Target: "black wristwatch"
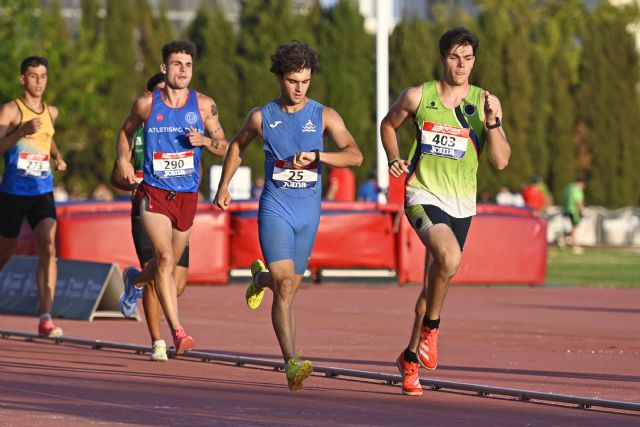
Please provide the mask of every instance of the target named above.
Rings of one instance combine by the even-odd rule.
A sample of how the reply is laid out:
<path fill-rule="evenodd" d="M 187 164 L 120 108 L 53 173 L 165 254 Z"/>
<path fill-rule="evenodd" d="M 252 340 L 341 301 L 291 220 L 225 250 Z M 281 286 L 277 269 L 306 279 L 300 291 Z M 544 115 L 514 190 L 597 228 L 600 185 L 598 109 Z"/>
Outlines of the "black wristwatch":
<path fill-rule="evenodd" d="M 320 158 L 319 151 L 319 149 L 314 149 L 311 151 L 315 153 L 315 161 L 318 162 L 319 162 Z"/>
<path fill-rule="evenodd" d="M 501 121 L 499 117 L 496 117 L 496 119 L 495 123 L 491 125 L 487 124 L 486 127 L 488 129 L 493 129 L 497 128 L 501 126 Z"/>

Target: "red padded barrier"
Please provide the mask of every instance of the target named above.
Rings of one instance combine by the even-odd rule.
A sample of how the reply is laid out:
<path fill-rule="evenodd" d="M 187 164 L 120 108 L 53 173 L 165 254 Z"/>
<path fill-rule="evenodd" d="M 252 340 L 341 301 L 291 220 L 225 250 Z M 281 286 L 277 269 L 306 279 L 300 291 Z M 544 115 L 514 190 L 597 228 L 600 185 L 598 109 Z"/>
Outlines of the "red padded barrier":
<path fill-rule="evenodd" d="M 523 284 L 540 285 L 544 283 L 547 257 L 546 223 L 537 218 L 520 215 L 503 215 L 481 214 L 474 217 L 467 240 L 460 267 L 452 283 L 467 284 Z M 424 262 L 426 250 L 403 214 L 398 235 L 398 266 L 397 273 L 399 283 L 422 283 L 424 275 Z"/>
<path fill-rule="evenodd" d="M 249 268 L 252 262 L 257 259 L 265 259 L 262 255 L 259 243 L 258 230 L 258 219 L 257 212 L 250 212 L 242 214 L 235 214 L 231 216 L 230 224 L 230 245 L 229 264 L 230 268 Z"/>
<path fill-rule="evenodd" d="M 326 211 L 324 203 L 318 232 L 309 265 L 311 269 L 322 268 L 395 268 L 395 240 L 392 228 L 392 214 L 372 210 L 365 211 L 359 204 L 360 211 L 337 211 L 340 207 L 348 209 L 352 203 L 335 203 L 327 204 L 329 212 Z M 257 212 L 234 214 L 231 220 L 230 268 L 248 268 L 253 260 L 263 257 L 259 246 Z"/>
<path fill-rule="evenodd" d="M 228 283 L 229 259 L 229 236 L 230 216 L 227 212 L 223 212 L 209 204 L 199 204 L 189 241 L 190 249 L 190 264 L 188 278 L 189 283 L 213 283 L 224 284 Z"/>
<path fill-rule="evenodd" d="M 58 218 L 57 244 L 59 257 L 78 260 L 116 263 L 121 267 L 138 264 L 131 234 L 130 209 L 117 211 L 112 204 L 95 203 L 76 209 L 66 210 Z M 199 204 L 190 238 L 190 265 L 188 279 L 189 283 L 228 283 L 229 226 L 229 214 L 212 208 L 210 204 Z M 130 208 L 130 202 L 119 206 Z M 108 212 L 101 212 L 100 207 L 106 207 Z"/>
<path fill-rule="evenodd" d="M 370 211 L 366 212 L 322 213 L 320 223 L 313 251 L 309 264 L 309 268 L 378 268 L 395 269 L 395 237 L 393 233 L 392 214 Z"/>

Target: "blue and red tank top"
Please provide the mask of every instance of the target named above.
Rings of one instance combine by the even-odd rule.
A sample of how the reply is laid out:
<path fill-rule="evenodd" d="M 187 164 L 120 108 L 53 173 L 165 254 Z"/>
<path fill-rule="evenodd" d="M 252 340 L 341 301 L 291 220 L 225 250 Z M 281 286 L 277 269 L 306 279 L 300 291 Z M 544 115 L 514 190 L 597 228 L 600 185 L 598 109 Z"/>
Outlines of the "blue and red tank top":
<path fill-rule="evenodd" d="M 198 107 L 196 91 L 190 89 L 186 102 L 182 107 L 176 108 L 170 107 L 163 102 L 160 90 L 155 90 L 152 95 L 152 106 L 150 114 L 144 125 L 144 181 L 151 186 L 169 191 L 182 192 L 194 192 L 198 190 L 200 175 L 200 160 L 202 156 L 202 147 L 195 147 L 190 144 L 187 135 L 193 127 L 204 136 L 204 123 Z"/>

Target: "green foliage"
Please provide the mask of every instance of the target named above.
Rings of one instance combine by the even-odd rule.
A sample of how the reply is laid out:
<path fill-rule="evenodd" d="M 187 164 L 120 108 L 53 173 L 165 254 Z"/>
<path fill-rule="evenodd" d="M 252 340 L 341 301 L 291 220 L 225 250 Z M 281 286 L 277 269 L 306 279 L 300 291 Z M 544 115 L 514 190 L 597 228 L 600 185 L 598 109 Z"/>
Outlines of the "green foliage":
<path fill-rule="evenodd" d="M 198 50 L 198 58 L 195 65 L 192 87 L 201 92 L 213 98 L 219 110 L 219 118 L 228 141 L 233 137 L 233 133 L 241 127 L 244 120 L 241 110 L 242 106 L 238 94 L 240 87 L 240 82 L 236 60 L 237 36 L 231 24 L 227 22 L 220 8 L 211 9 L 204 6 L 199 9 L 195 19 L 186 31 L 187 38 L 194 42 Z M 222 164 L 222 159 L 205 154 L 203 161 L 206 171 L 213 164 Z M 203 188 L 209 188 L 208 181 L 208 174 L 204 174 Z"/>
<path fill-rule="evenodd" d="M 328 13 L 324 25 L 319 29 L 321 44 L 318 49 L 320 56 L 324 87 L 324 98 L 319 101 L 333 108 L 340 114 L 348 128 L 366 155 L 362 168 L 353 171 L 363 179 L 369 167 L 375 165 L 375 71 L 372 65 L 375 61 L 374 52 L 374 38 L 364 31 L 364 20 L 353 1 L 342 0 Z M 331 142 L 325 149 L 332 150 L 334 146 Z"/>
<path fill-rule="evenodd" d="M 602 4 L 589 17 L 582 38 L 584 46 L 581 68 L 581 82 L 579 92 L 579 120 L 586 128 L 584 141 L 591 157 L 591 180 L 587 189 L 587 202 L 609 206 L 619 206 L 638 203 L 638 168 L 635 159 L 639 148 L 637 138 L 640 127 L 638 123 L 640 105 L 638 101 L 638 55 L 633 37 L 624 29 L 639 16 L 636 7 L 616 8 L 608 4 Z"/>
<path fill-rule="evenodd" d="M 640 170 L 633 161 L 640 148 L 639 60 L 634 39 L 627 29 L 640 18 L 636 6 L 613 7 L 607 1 L 588 9 L 582 0 L 476 0 L 478 15 L 472 18 L 453 1 L 430 1 L 429 20 L 406 16 L 390 36 L 390 95 L 395 100 L 404 88 L 439 78 L 438 38 L 447 29 L 464 24 L 478 34 L 481 41 L 471 82 L 500 97 L 504 112 L 504 127 L 513 151 L 509 167 L 503 172 L 494 171 L 483 154 L 478 178 L 480 191 L 494 193 L 505 184 L 516 190 L 536 172 L 543 175 L 557 201 L 564 186 L 581 170 L 592 175 L 587 190 L 587 203 L 609 206 L 636 205 L 640 202 Z M 113 161 L 115 137 L 134 99 L 143 92 L 146 79 L 157 70 L 161 60 L 161 46 L 177 36 L 167 17 L 167 1 L 136 0 L 120 1 L 82 0 L 80 26 L 72 33 L 60 16 L 60 1 L 0 0 L 0 101 L 5 102 L 20 95 L 18 64 L 27 55 L 42 55 L 50 58 L 49 81 L 45 101 L 60 108 L 55 137 L 70 166 L 63 178 L 69 185 L 79 183 L 87 191 L 108 176 Z M 339 112 L 366 156 L 364 166 L 355 172 L 360 180 L 376 159 L 375 134 L 375 63 L 374 36 L 364 31 L 364 21 L 354 0 L 340 0 L 326 10 L 315 0 L 303 15 L 292 12 L 292 0 L 243 0 L 238 26 L 229 23 L 219 8 L 202 7 L 184 35 L 195 42 L 199 50 L 192 86 L 215 99 L 228 140 L 240 128 L 249 110 L 279 96 L 278 84 L 270 71 L 270 56 L 280 44 L 298 39 L 314 47 L 320 56 L 321 71 L 314 75 L 309 95 Z M 263 160 L 260 140 L 246 152 L 245 164 L 252 167 L 254 175 L 262 174 Z M 400 133 L 401 151 L 406 154 L 414 138 L 414 124 L 409 120 Z M 205 167 L 221 160 L 205 155 Z M 106 5 L 106 16 L 98 13 Z"/>
<path fill-rule="evenodd" d="M 433 25 L 424 20 L 413 19 L 406 21 L 400 22 L 391 35 L 389 42 L 389 72 L 391 103 L 397 99 L 405 88 L 419 85 L 430 80 L 437 79 L 440 67 L 438 48 L 437 44 L 433 43 L 434 37 Z M 415 138 L 415 122 L 409 118 L 399 130 L 399 149 L 403 156 L 408 156 L 411 147 Z"/>

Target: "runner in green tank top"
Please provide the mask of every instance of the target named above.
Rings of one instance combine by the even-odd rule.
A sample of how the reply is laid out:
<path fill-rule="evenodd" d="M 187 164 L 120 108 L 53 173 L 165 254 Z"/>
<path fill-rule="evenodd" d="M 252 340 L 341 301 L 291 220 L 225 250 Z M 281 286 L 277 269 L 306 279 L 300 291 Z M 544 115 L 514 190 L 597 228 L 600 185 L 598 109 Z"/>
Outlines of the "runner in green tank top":
<path fill-rule="evenodd" d="M 440 323 L 440 314 L 449 285 L 460 264 L 462 251 L 472 217 L 476 212 L 476 178 L 479 156 L 486 144 L 490 162 L 499 171 L 507 166 L 511 151 L 501 124 L 503 116 L 499 99 L 487 91 L 469 84 L 469 76 L 472 70 L 479 41 L 476 35 L 464 28 L 454 28 L 441 37 L 439 44 L 442 79 L 405 89 L 383 120 L 380 129 L 382 142 L 388 158 L 389 171 L 395 178 L 407 173 L 405 200 L 406 215 L 423 243 L 428 247 L 430 256 L 425 260 L 426 278 L 415 308 L 415 318 L 408 347 L 396 360 L 403 379 L 403 393 L 409 395 L 422 395 L 418 372 L 419 364 L 431 370 L 437 367 L 437 341 Z M 407 161 L 400 156 L 396 131 L 410 118 L 416 123 L 416 137 Z"/>

